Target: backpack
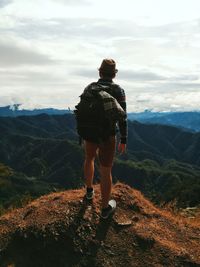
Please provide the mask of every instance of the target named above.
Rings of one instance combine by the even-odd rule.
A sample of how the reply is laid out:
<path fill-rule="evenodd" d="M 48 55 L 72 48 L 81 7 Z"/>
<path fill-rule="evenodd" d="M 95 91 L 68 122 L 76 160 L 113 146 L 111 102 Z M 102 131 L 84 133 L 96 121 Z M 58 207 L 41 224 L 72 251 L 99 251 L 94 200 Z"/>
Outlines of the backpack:
<path fill-rule="evenodd" d="M 77 131 L 80 137 L 81 137 L 85 140 L 97 143 L 101 143 L 107 139 L 112 135 L 113 128 L 115 129 L 115 123 L 126 116 L 124 111 L 115 98 L 110 95 L 107 91 L 112 91 L 112 85 L 104 85 L 97 83 L 92 83 L 83 93 L 80 97 L 80 102 L 76 106 L 74 111 L 76 119 L 77 127 Z"/>

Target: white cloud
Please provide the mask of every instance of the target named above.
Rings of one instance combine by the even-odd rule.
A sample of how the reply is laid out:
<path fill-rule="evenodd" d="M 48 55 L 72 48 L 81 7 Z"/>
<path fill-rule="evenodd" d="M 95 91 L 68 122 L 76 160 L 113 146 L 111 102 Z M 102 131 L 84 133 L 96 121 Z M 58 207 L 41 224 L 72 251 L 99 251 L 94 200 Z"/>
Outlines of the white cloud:
<path fill-rule="evenodd" d="M 0 66 L 3 67 L 9 66 L 13 67 L 17 65 L 37 65 L 52 64 L 52 60 L 46 55 L 41 54 L 26 48 L 17 46 L 12 44 L 8 44 L 6 45 L 3 41 L 3 44 L 0 40 L 0 58 L 1 58 L 0 62 Z"/>
<path fill-rule="evenodd" d="M 176 91 L 175 89 L 172 95 L 171 92 L 153 92 L 134 93 L 134 88 L 131 94 L 127 92 L 127 98 L 129 98 L 130 96 L 128 110 L 131 111 L 135 111 L 139 112 L 144 111 L 144 105 L 148 110 L 157 111 L 184 111 L 199 110 L 199 106 L 200 92 L 192 91 L 193 92 L 183 91 Z"/>
<path fill-rule="evenodd" d="M 84 0 L 52 0 L 52 2 L 55 1 L 56 3 L 60 3 L 66 5 L 74 5 L 72 6 L 76 5 L 74 6 L 81 5 L 89 5 L 91 4 L 90 1 Z"/>
<path fill-rule="evenodd" d="M 14 0 L 16 1 L 0 1 L 0 16 L 0 81 L 1 85 L 0 98 L 0 106 L 7 101 L 18 100 L 28 107 L 49 105 L 57 107 L 74 106 L 83 88 L 90 82 L 98 79 L 98 68 L 103 58 L 110 57 L 116 59 L 119 72 L 116 79 L 127 92 L 128 109 L 131 111 L 149 108 L 164 110 L 168 107 L 172 109 L 197 109 L 199 105 L 196 100 L 199 96 L 199 89 L 200 81 L 199 77 L 200 37 L 199 1 L 193 0 L 189 1 L 170 0 L 166 2 L 155 0 L 143 0 L 139 2 L 134 0 L 115 1 L 59 0 L 29 0 Z M 196 95 L 195 101 L 190 100 Z M 11 5 L 4 6 L 7 2 Z"/>
<path fill-rule="evenodd" d="M 2 8 L 8 5 L 14 1 L 10 0 L 0 0 L 0 8 Z"/>

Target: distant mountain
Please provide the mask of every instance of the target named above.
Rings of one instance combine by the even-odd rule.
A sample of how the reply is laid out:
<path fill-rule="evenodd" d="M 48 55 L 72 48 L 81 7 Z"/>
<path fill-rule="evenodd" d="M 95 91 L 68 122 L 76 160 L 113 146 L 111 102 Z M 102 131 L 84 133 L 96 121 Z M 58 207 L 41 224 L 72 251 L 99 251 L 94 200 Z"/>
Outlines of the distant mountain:
<path fill-rule="evenodd" d="M 170 112 L 153 112 L 149 110 L 146 110 L 142 112 L 134 112 L 128 113 L 128 119 L 131 120 L 139 120 L 137 121 L 149 119 L 157 117 L 160 117 L 170 114 Z"/>
<path fill-rule="evenodd" d="M 194 133 L 182 130 L 176 127 L 157 124 L 145 124 L 137 122 L 129 123 L 129 140 L 128 144 L 129 152 L 134 155 L 137 159 L 141 160 L 147 158 L 161 162 L 166 159 L 174 159 L 178 161 L 190 163 L 191 164 L 200 165 L 200 133 Z"/>
<path fill-rule="evenodd" d="M 179 205 L 186 206 L 200 204 L 200 198 L 199 194 L 200 186 L 200 133 L 195 133 L 184 131 L 175 127 L 160 125 L 150 125 L 129 121 L 129 127 L 128 150 L 125 155 L 120 155 L 116 154 L 116 158 L 113 171 L 114 181 L 122 181 L 140 190 L 156 202 L 165 201 L 170 201 L 176 198 Z M 30 192 L 29 178 L 51 185 L 56 185 L 63 188 L 77 188 L 83 185 L 83 171 L 82 166 L 84 158 L 83 148 L 78 145 L 78 137 L 76 133 L 75 119 L 72 114 L 56 115 L 41 114 L 36 116 L 0 117 L 0 162 L 4 165 L 8 166 L 22 177 L 28 177 L 27 182 L 27 192 Z M 99 180 L 98 170 L 95 175 L 95 181 Z M 11 203 L 12 198 L 2 201 Z M 19 186 L 18 189 L 20 194 L 20 179 L 18 179 Z"/>
<path fill-rule="evenodd" d="M 193 131 L 199 132 L 200 130 L 200 112 L 158 112 L 144 111 L 146 112 L 136 113 L 129 113 L 127 117 L 131 120 L 136 120 L 140 122 L 145 123 L 155 124 L 171 125 L 184 128 Z"/>
<path fill-rule="evenodd" d="M 41 114 L 36 116 L 21 116 L 14 118 L 0 118 L 0 136 L 1 140 L 0 145 L 0 162 L 3 162 L 16 170 L 24 173 L 29 176 L 41 177 L 45 180 L 48 180 L 52 182 L 59 182 L 60 185 L 64 186 L 73 187 L 73 180 L 69 180 L 68 177 L 81 177 L 81 170 L 79 167 L 83 160 L 83 153 L 81 153 L 81 149 L 78 145 L 74 144 L 78 139 L 75 130 L 75 125 L 74 116 L 70 115 L 55 115 L 53 116 L 45 114 Z M 57 177 L 57 181 L 55 180 L 55 176 Z"/>
<path fill-rule="evenodd" d="M 200 112 L 152 112 L 148 110 L 143 111 L 145 112 L 135 113 L 128 113 L 128 119 L 132 121 L 136 120 L 143 123 L 156 124 L 170 125 L 187 129 L 191 131 L 198 132 L 200 131 Z M 7 117 L 28 116 L 32 116 L 41 114 L 56 115 L 72 114 L 74 112 L 68 108 L 69 109 L 62 109 L 64 110 L 51 108 L 37 109 L 30 110 L 24 109 L 20 109 L 21 104 L 16 104 L 7 106 L 3 107 L 0 107 L 0 117 Z"/>
<path fill-rule="evenodd" d="M 60 115 L 68 113 L 71 113 L 71 110 L 69 109 L 63 110 L 51 108 L 38 109 L 28 110 L 24 109 L 20 110 L 20 108 L 19 110 L 20 104 L 15 104 L 13 105 L 11 107 L 11 105 L 3 107 L 0 107 L 0 117 L 7 117 L 7 116 L 11 117 L 22 116 L 22 115 L 29 116 L 41 114 L 43 113 L 51 115 Z"/>
<path fill-rule="evenodd" d="M 150 125 L 137 122 L 129 122 L 128 129 L 128 154 L 133 156 L 135 159 L 139 160 L 147 158 L 154 160 L 161 163 L 167 159 L 173 159 L 191 164 L 200 165 L 200 133 L 193 133 L 171 126 L 156 124 Z M 70 114 L 62 115 L 53 115 L 42 114 L 35 116 L 19 116 L 15 118 L 9 118 L 0 117 L 0 131 L 1 143 L 0 156 L 3 150 L 6 154 L 6 149 L 11 149 L 16 146 L 16 148 L 23 142 L 30 139 L 37 140 L 49 140 L 58 142 L 64 140 L 70 142 L 75 141 L 78 145 L 78 137 L 76 132 L 76 128 L 74 115 Z"/>

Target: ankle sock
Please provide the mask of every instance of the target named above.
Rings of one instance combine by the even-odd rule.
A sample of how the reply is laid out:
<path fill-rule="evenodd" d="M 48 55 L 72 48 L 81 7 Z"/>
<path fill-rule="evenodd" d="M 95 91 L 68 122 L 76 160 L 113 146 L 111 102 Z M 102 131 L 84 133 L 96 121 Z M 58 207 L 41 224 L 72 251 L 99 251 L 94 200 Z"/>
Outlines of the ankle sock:
<path fill-rule="evenodd" d="M 87 192 L 90 193 L 93 191 L 93 187 L 89 188 L 91 187 L 87 187 Z"/>
<path fill-rule="evenodd" d="M 112 208 L 109 204 L 108 207 L 104 208 L 102 208 L 102 212 L 105 212 L 111 209 Z"/>

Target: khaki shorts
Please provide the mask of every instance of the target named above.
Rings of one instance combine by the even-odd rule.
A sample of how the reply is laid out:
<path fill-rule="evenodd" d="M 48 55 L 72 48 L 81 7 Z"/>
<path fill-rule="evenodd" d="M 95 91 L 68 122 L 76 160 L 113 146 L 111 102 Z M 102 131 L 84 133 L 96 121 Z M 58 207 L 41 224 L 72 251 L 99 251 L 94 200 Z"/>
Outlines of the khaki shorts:
<path fill-rule="evenodd" d="M 112 167 L 113 163 L 114 156 L 115 154 L 116 140 L 115 136 L 111 136 L 108 140 L 104 142 L 99 144 L 93 143 L 94 142 L 85 141 L 85 154 L 86 158 L 93 159 L 95 159 L 96 156 L 98 156 L 100 164 L 105 167 Z"/>

